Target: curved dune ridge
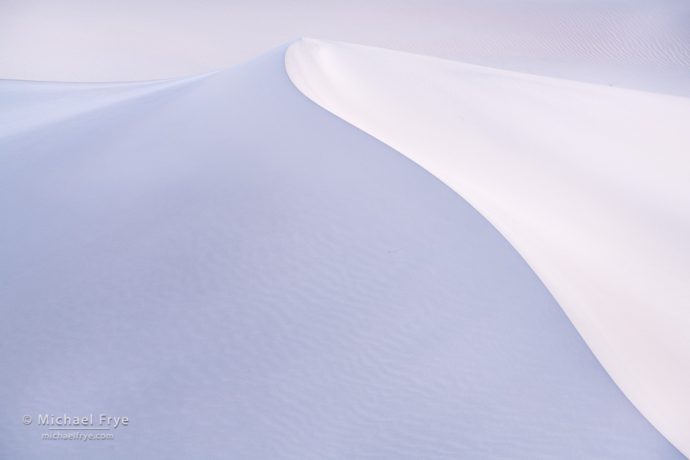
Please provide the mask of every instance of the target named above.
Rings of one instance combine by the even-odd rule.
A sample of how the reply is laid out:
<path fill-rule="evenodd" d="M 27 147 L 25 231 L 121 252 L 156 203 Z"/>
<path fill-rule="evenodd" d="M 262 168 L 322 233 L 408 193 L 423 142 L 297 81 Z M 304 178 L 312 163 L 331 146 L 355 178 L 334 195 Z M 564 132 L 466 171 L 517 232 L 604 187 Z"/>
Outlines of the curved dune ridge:
<path fill-rule="evenodd" d="M 544 282 L 614 380 L 645 416 L 686 454 L 690 454 L 690 365 L 690 312 L 690 239 L 690 99 L 510 72 L 381 49 L 304 38 L 290 47 L 286 55 L 286 68 L 293 83 L 313 101 L 399 151 L 443 181 L 476 208 L 511 242 Z"/>
<path fill-rule="evenodd" d="M 604 371 L 548 291 L 509 243 L 463 199 L 431 175 L 389 147 L 309 101 L 293 85 L 285 72 L 285 47 L 239 67 L 182 81 L 132 86 L 49 86 L 0 82 L 0 98 L 16 97 L 11 107 L 24 120 L 0 137 L 0 213 L 6 217 L 0 229 L 0 302 L 3 306 L 0 391 L 1 457 L 20 460 L 85 455 L 101 459 L 143 458 L 154 459 L 319 459 L 596 458 L 619 459 L 682 458 L 681 454 L 634 408 Z M 18 424 L 24 414 L 106 414 L 129 417 L 131 427 L 115 430 L 115 441 L 78 443 L 40 440 L 45 427 Z"/>

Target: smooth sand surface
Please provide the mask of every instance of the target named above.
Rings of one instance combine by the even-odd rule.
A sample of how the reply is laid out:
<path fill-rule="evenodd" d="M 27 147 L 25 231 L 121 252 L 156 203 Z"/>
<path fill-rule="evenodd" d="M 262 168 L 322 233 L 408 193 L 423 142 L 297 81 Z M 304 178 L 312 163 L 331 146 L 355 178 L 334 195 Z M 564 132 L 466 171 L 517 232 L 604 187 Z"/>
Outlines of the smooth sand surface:
<path fill-rule="evenodd" d="M 0 138 L 0 302 L 2 317 L 0 324 L 0 457 L 15 460 L 58 458 L 131 459 L 380 459 L 537 458 L 676 459 L 682 455 L 636 410 L 602 368 L 551 295 L 512 246 L 455 192 L 401 154 L 307 100 L 286 77 L 283 48 L 240 67 L 190 80 L 138 87 L 136 96 L 122 87 L 53 87 L 43 99 L 42 86 L 0 83 L 0 98 L 12 97 L 25 122 Z M 83 415 L 129 416 L 129 427 L 113 430 L 114 441 L 42 441 L 46 426 L 21 424 L 24 414 Z"/>

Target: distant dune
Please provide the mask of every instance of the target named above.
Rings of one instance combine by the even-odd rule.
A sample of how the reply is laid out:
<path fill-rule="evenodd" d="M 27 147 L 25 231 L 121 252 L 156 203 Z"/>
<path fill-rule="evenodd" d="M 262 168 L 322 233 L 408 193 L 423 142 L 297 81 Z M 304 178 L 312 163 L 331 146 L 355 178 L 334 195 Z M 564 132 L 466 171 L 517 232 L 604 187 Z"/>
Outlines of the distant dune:
<path fill-rule="evenodd" d="M 199 74 L 241 63 L 282 44 L 306 36 L 388 48 L 510 70 L 690 96 L 690 3 L 686 0 L 412 0 L 287 1 L 265 0 L 240 1 L 156 0 L 60 0 L 31 0 L 0 3 L 0 78 L 75 81 L 109 81 L 162 79 L 183 75 Z"/>

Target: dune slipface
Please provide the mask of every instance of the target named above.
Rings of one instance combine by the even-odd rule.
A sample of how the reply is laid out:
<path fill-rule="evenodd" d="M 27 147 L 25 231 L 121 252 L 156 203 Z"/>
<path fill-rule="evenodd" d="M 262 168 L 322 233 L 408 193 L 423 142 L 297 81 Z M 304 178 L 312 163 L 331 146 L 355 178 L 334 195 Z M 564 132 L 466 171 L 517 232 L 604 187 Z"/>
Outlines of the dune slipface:
<path fill-rule="evenodd" d="M 687 306 L 690 295 L 690 156 L 690 99 L 499 70 L 394 51 L 347 44 L 306 39 L 291 45 L 285 58 L 290 77 L 307 96 L 334 113 L 401 152 L 453 188 L 493 224 L 523 256 L 552 293 L 616 383 L 648 419 L 686 454 L 690 453 L 690 367 L 690 317 Z"/>
<path fill-rule="evenodd" d="M 0 230 L 0 302 L 3 306 L 0 391 L 0 456 L 17 460 L 88 455 L 97 458 L 199 459 L 508 458 L 682 458 L 678 452 L 635 409 L 606 374 L 539 279 L 500 234 L 455 192 L 397 152 L 312 103 L 293 86 L 284 71 L 284 48 L 241 67 L 178 82 L 152 83 L 135 96 L 120 87 L 104 88 L 109 101 L 78 110 L 60 106 L 79 99 L 80 88 L 66 88 L 64 98 L 52 98 L 24 113 L 23 129 L 0 137 L 0 211 L 4 217 Z M 22 415 L 62 413 L 127 415 L 131 426 L 115 430 L 115 440 L 80 444 L 41 440 L 42 427 L 21 425 Z M 40 115 L 47 110 L 65 115 L 47 120 Z M 7 98 L 8 82 L 2 83 L 0 97 Z"/>

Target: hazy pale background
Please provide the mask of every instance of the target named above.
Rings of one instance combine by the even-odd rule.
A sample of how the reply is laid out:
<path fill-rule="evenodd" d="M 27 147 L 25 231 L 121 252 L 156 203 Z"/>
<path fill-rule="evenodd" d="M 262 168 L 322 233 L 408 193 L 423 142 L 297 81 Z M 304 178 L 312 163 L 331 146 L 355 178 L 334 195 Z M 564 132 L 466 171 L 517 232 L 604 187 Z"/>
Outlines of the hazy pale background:
<path fill-rule="evenodd" d="M 679 0 L 584 1 L 562 0 L 462 0 L 458 1 L 428 0 L 277 1 L 187 0 L 162 1 L 156 0 L 0 0 L 0 78 L 45 80 L 92 81 L 155 79 L 203 72 L 236 64 L 302 35 L 379 46 L 500 67 L 616 85 L 690 94 L 690 2 Z"/>

